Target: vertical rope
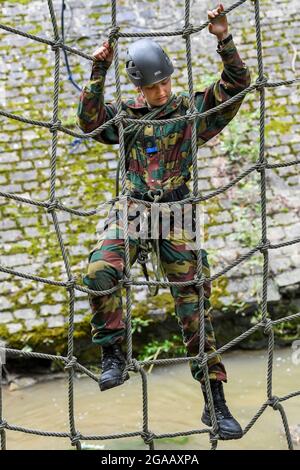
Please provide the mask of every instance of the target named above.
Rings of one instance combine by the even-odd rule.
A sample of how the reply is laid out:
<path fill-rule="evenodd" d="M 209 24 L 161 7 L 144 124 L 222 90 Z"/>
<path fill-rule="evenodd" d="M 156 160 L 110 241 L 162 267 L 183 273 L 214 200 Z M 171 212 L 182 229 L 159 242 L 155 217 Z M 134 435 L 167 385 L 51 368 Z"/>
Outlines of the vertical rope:
<path fill-rule="evenodd" d="M 211 440 L 212 446 L 211 450 L 215 450 L 217 446 L 218 438 L 218 427 L 215 410 L 212 394 L 211 389 L 209 377 L 207 361 L 207 355 L 208 354 L 204 353 L 204 361 L 205 359 L 203 370 L 203 375 L 204 379 L 209 411 L 212 425 L 212 430 L 213 436 L 211 436 Z"/>
<path fill-rule="evenodd" d="M 289 451 L 290 450 L 294 450 L 294 448 L 292 440 L 290 431 L 286 414 L 282 405 L 278 403 L 277 407 L 280 413 L 282 420 L 284 428 L 288 446 Z"/>
<path fill-rule="evenodd" d="M 260 123 L 259 127 L 260 131 L 259 162 L 261 165 L 259 169 L 260 173 L 261 210 L 261 215 L 262 235 L 261 242 L 263 246 L 267 243 L 267 230 L 266 207 L 266 187 L 265 170 L 264 165 L 266 161 L 265 158 L 265 141 L 264 137 L 265 121 L 265 91 L 263 86 L 259 87 L 260 99 Z M 272 397 L 272 375 L 273 359 L 274 337 L 272 326 L 268 321 L 267 314 L 267 291 L 268 269 L 268 250 L 264 247 L 262 250 L 264 259 L 263 268 L 262 308 L 262 319 L 264 323 L 267 323 L 266 333 L 269 334 L 268 353 L 267 391 L 268 397 Z M 262 84 L 264 81 L 263 59 L 262 50 L 262 46 L 260 24 L 260 8 L 259 0 L 255 0 L 255 13 L 256 35 L 257 50 L 258 70 L 258 79 Z"/>
<path fill-rule="evenodd" d="M 200 241 L 200 228 L 199 203 L 196 203 L 196 209 L 195 213 L 196 217 L 196 249 L 197 259 L 196 278 L 199 282 L 197 285 L 198 297 L 199 323 L 199 357 L 202 358 L 204 353 L 205 336 L 204 321 L 204 291 L 203 284 L 200 280 L 202 277 L 202 261 Z M 192 114 L 196 111 L 195 104 L 193 85 L 192 60 L 191 49 L 191 40 L 190 35 L 193 27 L 190 23 L 190 0 L 185 0 L 185 31 L 183 35 L 186 42 L 186 52 L 187 62 L 188 80 L 189 102 L 189 108 L 188 113 Z M 191 148 L 192 154 L 193 178 L 193 196 L 198 197 L 198 176 L 197 153 L 197 139 L 196 118 L 192 118 Z"/>
<path fill-rule="evenodd" d="M 269 335 L 268 342 L 267 386 L 267 393 L 268 399 L 272 401 L 273 397 L 272 387 L 273 373 L 274 347 L 274 332 L 272 322 L 268 317 L 267 304 L 268 294 L 267 296 L 268 288 L 269 256 L 268 250 L 269 242 L 267 238 L 266 194 L 266 171 L 267 159 L 265 156 L 265 89 L 263 85 L 267 79 L 264 76 L 263 57 L 260 22 L 260 4 L 259 0 L 255 0 L 255 14 L 256 36 L 257 50 L 258 72 L 258 79 L 261 84 L 259 88 L 260 98 L 260 123 L 259 127 L 260 131 L 259 161 L 260 165 L 259 170 L 261 176 L 260 180 L 261 196 L 261 214 L 262 234 L 261 241 L 263 257 L 263 275 L 262 298 L 262 320 L 266 325 L 265 332 Z M 293 449 L 293 446 L 289 430 L 287 418 L 282 405 L 279 407 L 274 407 L 274 409 L 279 409 L 284 426 L 289 449 Z"/>
<path fill-rule="evenodd" d="M 51 129 L 52 135 L 51 173 L 50 178 L 50 207 L 48 210 L 52 216 L 53 222 L 60 247 L 69 282 L 72 284 L 72 275 L 67 255 L 57 217 L 55 210 L 56 206 L 55 194 L 56 174 L 57 148 L 57 127 L 59 100 L 59 84 L 60 50 L 59 43 L 63 44 L 59 36 L 57 23 L 52 0 L 48 0 L 48 4 L 54 33 L 54 38 L 57 44 L 54 48 L 55 56 L 54 83 L 53 108 L 53 128 Z M 81 450 L 81 445 L 78 439 L 76 439 L 77 434 L 75 429 L 74 406 L 74 360 L 72 363 L 73 354 L 74 332 L 74 287 L 69 287 L 69 313 L 68 336 L 68 351 L 67 355 L 68 363 L 67 367 L 68 373 L 68 411 L 71 440 L 74 439 L 77 450 Z"/>
<path fill-rule="evenodd" d="M 125 253 L 125 280 L 128 282 L 125 284 L 126 290 L 126 318 L 125 322 L 126 328 L 127 358 L 128 363 L 132 362 L 132 325 L 131 317 L 132 311 L 131 288 L 129 281 L 131 280 L 130 263 L 129 237 L 128 232 L 128 199 L 125 194 L 126 190 L 126 176 L 125 153 L 124 128 L 121 114 L 122 111 L 121 89 L 119 68 L 118 45 L 118 36 L 114 46 L 114 55 L 115 75 L 117 98 L 117 109 L 119 116 L 118 124 L 119 138 L 119 147 L 120 169 L 121 174 L 122 196 L 120 197 L 120 201 L 122 208 L 122 218 Z M 112 0 L 112 31 L 111 35 L 116 33 L 118 29 L 117 23 L 116 0 Z M 124 378 L 127 371 L 124 369 Z"/>
<path fill-rule="evenodd" d="M 54 33 L 54 37 L 56 44 L 52 46 L 52 49 L 55 53 L 54 80 L 53 103 L 52 126 L 50 129 L 52 136 L 51 160 L 50 165 L 50 203 L 54 201 L 55 197 L 56 175 L 56 162 L 57 140 L 58 125 L 60 124 L 58 121 L 58 111 L 59 89 L 59 78 L 60 56 L 60 48 L 61 40 L 59 36 L 57 24 L 53 6 L 52 0 L 47 0 Z"/>
<path fill-rule="evenodd" d="M 267 163 L 267 160 L 265 156 L 265 91 L 264 86 L 259 87 L 260 99 L 260 134 L 259 157 L 260 168 L 259 169 L 261 177 L 260 188 L 261 186 L 261 214 L 262 236 L 261 242 L 263 246 L 267 244 L 267 228 L 266 205 L 266 171 L 265 167 Z M 258 80 L 263 84 L 265 80 L 263 66 L 263 61 L 262 46 L 260 24 L 260 19 L 259 0 L 255 0 L 255 15 L 256 33 L 257 51 L 258 69 L 259 75 Z M 267 292 L 268 270 L 268 249 L 263 249 L 264 262 L 263 271 L 262 307 L 262 318 L 265 322 L 267 318 Z"/>
<path fill-rule="evenodd" d="M 274 339 L 274 334 L 271 321 L 270 323 L 269 321 L 267 328 L 266 326 L 266 333 L 269 335 L 268 340 L 268 351 L 267 372 L 267 395 L 270 400 L 272 397 L 272 388 L 273 366 L 273 361 Z"/>
<path fill-rule="evenodd" d="M 5 422 L 3 419 L 3 404 L 2 400 L 3 400 L 2 395 L 2 391 L 3 371 L 1 353 L 1 349 L 0 352 L 0 434 L 1 446 L 1 450 L 6 450 L 6 439 Z"/>
<path fill-rule="evenodd" d="M 148 426 L 148 395 L 147 376 L 145 371 L 143 367 L 137 366 L 137 369 L 140 373 L 142 381 L 142 391 L 143 405 L 142 403 L 143 411 L 143 431 L 142 436 L 144 440 L 145 443 L 149 446 L 149 450 L 154 450 L 154 445 L 153 438 Z"/>

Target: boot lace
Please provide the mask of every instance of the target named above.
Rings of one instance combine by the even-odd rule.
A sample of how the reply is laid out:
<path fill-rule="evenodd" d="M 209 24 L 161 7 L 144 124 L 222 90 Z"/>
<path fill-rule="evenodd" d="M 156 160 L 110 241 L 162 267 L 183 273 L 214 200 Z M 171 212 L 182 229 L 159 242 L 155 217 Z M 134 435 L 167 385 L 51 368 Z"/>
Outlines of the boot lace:
<path fill-rule="evenodd" d="M 232 418 L 232 416 L 225 402 L 221 402 L 218 401 L 214 402 L 214 403 L 216 418 L 219 419 L 223 419 Z"/>

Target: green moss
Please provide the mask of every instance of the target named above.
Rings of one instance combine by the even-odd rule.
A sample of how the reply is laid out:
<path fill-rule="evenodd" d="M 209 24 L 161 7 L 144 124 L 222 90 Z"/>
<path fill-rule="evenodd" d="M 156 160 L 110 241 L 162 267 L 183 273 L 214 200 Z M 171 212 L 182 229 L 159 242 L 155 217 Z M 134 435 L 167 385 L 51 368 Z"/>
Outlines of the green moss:
<path fill-rule="evenodd" d="M 280 121 L 278 120 L 273 119 L 268 123 L 266 124 L 265 128 L 266 136 L 267 136 L 272 133 L 275 135 L 280 134 L 284 134 L 289 133 L 292 125 L 292 123 Z"/>
<path fill-rule="evenodd" d="M 259 149 L 258 138 L 255 142 L 246 135 L 256 130 L 259 138 L 259 124 L 258 120 L 259 114 L 259 110 L 251 112 L 240 109 L 239 114 L 239 119 L 233 119 L 225 129 L 222 135 L 222 142 L 220 148 L 225 153 L 229 160 L 229 163 L 244 165 L 245 161 L 249 163 L 255 162 L 258 158 L 259 154 Z"/>
<path fill-rule="evenodd" d="M 174 302 L 173 298 L 170 293 L 166 292 L 159 292 L 157 296 L 154 297 L 150 296 L 146 299 L 139 302 L 137 305 L 133 306 L 132 313 L 132 318 L 137 318 L 148 321 L 148 324 L 153 322 L 153 318 L 149 316 L 149 311 L 154 310 L 152 311 L 158 310 L 166 313 L 166 315 L 170 315 L 174 314 Z M 150 270 L 149 272 L 150 278 L 152 279 Z"/>
<path fill-rule="evenodd" d="M 18 4 L 25 5 L 29 4 L 32 0 L 8 0 L 10 1 L 6 3 L 13 4 Z"/>
<path fill-rule="evenodd" d="M 98 12 L 92 12 L 94 13 L 89 13 L 88 16 L 88 18 L 93 19 L 94 19 L 98 20 L 100 17 L 100 13 Z"/>
<path fill-rule="evenodd" d="M 265 135 L 267 139 L 270 134 L 276 135 L 285 134 L 291 132 L 291 127 L 293 124 L 293 122 L 287 122 L 280 119 L 282 117 L 287 117 L 287 112 L 286 105 L 278 104 L 278 98 L 271 96 L 268 98 L 267 109 L 267 118 L 265 126 Z"/>
<path fill-rule="evenodd" d="M 229 294 L 226 288 L 228 284 L 228 278 L 224 276 L 219 276 L 213 283 L 212 288 L 212 292 L 210 298 L 210 302 L 212 307 L 217 310 L 222 309 L 223 305 L 222 301 L 219 301 L 220 297 L 228 296 Z"/>
<path fill-rule="evenodd" d="M 218 80 L 220 75 L 211 73 L 206 73 L 202 75 L 200 76 L 202 77 L 196 77 L 195 88 L 197 90 L 203 90 L 214 82 Z"/>
<path fill-rule="evenodd" d="M 9 336 L 9 332 L 6 326 L 7 325 L 0 324 L 0 339 L 3 340 L 7 340 Z"/>
<path fill-rule="evenodd" d="M 27 31 L 28 34 L 37 35 L 43 31 L 43 27 L 41 25 L 37 25 L 31 29 Z"/>
<path fill-rule="evenodd" d="M 210 227 L 218 224 L 217 220 L 217 216 L 221 214 L 223 210 L 218 199 L 211 199 L 208 201 L 204 201 L 203 206 L 204 213 L 208 215 L 207 220 L 205 224 L 204 231 L 204 241 L 207 241 L 209 236 L 208 234 L 208 230 L 206 230 Z"/>
<path fill-rule="evenodd" d="M 243 248 L 252 248 L 259 243 L 261 236 L 261 220 L 258 215 L 255 211 L 253 206 L 249 205 L 243 206 L 236 204 L 232 209 L 234 216 L 234 220 L 239 220 L 239 227 L 237 231 L 232 234 L 232 238 L 238 241 Z M 249 224 L 251 224 L 251 230 L 249 230 Z"/>
<path fill-rule="evenodd" d="M 48 328 L 46 324 L 33 328 L 31 332 L 23 329 L 11 335 L 10 335 L 6 326 L 4 325 L 0 325 L 0 337 L 6 341 L 10 348 L 23 349 L 26 345 L 26 349 L 36 351 L 47 354 L 62 355 L 67 355 L 68 324 L 61 327 Z M 86 317 L 79 323 L 75 325 L 74 338 L 75 350 L 80 348 L 80 344 L 82 340 L 86 340 L 87 343 L 91 342 L 90 331 L 90 318 Z"/>

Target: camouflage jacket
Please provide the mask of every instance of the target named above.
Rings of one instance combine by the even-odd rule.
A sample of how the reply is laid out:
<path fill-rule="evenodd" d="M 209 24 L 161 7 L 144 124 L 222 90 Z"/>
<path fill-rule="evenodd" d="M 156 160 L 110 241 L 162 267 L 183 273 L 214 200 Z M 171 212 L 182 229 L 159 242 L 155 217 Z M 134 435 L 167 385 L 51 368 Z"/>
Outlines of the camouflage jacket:
<path fill-rule="evenodd" d="M 176 188 L 191 178 L 190 170 L 192 162 L 191 143 L 191 133 L 192 125 L 185 120 L 163 125 L 145 126 L 130 151 L 128 161 L 126 161 L 126 187 L 129 191 L 134 189 L 143 193 L 149 189 L 161 189 L 168 190 Z M 250 76 L 249 69 L 241 59 L 232 39 L 226 44 L 217 50 L 223 60 L 223 70 L 221 74 L 221 78 L 202 91 L 195 91 L 195 107 L 200 112 L 204 112 L 224 102 L 250 85 Z M 117 114 L 117 106 L 115 102 L 104 102 L 104 91 L 105 77 L 109 64 L 96 60 L 93 64 L 90 80 L 81 91 L 77 112 L 77 122 L 81 130 L 85 133 L 90 132 Z M 197 119 L 197 143 L 198 147 L 203 145 L 222 130 L 238 112 L 243 100 L 239 101 L 208 117 Z M 156 119 L 172 118 L 185 115 L 189 107 L 188 92 L 181 92 L 173 95 L 169 105 L 158 115 Z M 130 99 L 122 102 L 122 109 L 126 111 L 129 117 L 138 119 L 149 113 L 150 109 L 141 94 L 135 99 Z M 94 138 L 98 141 L 107 144 L 119 144 L 117 125 L 113 125 Z M 158 152 L 147 154 L 146 149 L 152 146 L 154 141 Z"/>

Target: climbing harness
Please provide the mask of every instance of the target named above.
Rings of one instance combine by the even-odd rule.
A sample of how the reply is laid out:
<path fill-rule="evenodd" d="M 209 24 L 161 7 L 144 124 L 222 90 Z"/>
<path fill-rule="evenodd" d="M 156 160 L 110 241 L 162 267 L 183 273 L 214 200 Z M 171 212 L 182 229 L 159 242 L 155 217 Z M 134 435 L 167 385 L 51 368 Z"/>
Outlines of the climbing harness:
<path fill-rule="evenodd" d="M 138 256 L 137 261 L 142 267 L 144 275 L 147 281 L 149 281 L 149 276 L 147 266 L 148 255 L 150 255 L 150 260 L 154 276 L 158 282 L 161 278 L 162 275 L 165 281 L 166 278 L 163 267 L 160 261 L 160 253 L 158 240 L 145 240 L 141 241 L 139 237 Z M 129 156 L 131 151 L 143 128 L 143 127 L 134 123 L 124 129 L 125 141 L 125 147 L 126 151 L 125 156 L 125 161 L 128 165 Z M 171 94 L 167 102 L 163 106 L 155 108 L 145 115 L 144 114 L 143 119 L 153 119 L 165 109 L 174 98 L 174 94 Z M 119 159 L 116 175 L 116 198 L 119 194 L 119 184 L 120 162 Z M 154 286 L 148 285 L 151 297 L 157 295 L 159 288 L 158 286 Z M 159 197 L 155 196 L 157 198 L 152 197 L 152 190 L 150 190 L 146 193 L 150 201 L 157 202 L 159 201 Z M 146 153 L 151 153 L 158 150 L 153 141 L 153 146 L 146 149 Z M 149 216 L 148 211 L 144 211 L 148 213 L 146 219 L 143 215 L 143 223 L 148 226 Z M 143 199 L 140 195 L 140 193 L 128 194 L 139 199 Z M 163 195 L 163 190 L 158 190 L 159 194 Z M 153 246 L 155 252 L 153 254 Z"/>
<path fill-rule="evenodd" d="M 152 266 L 153 272 L 157 281 L 160 281 L 160 279 L 167 280 L 163 266 L 160 257 L 160 253 L 159 238 L 149 239 L 143 241 L 143 243 L 139 237 L 138 254 L 137 260 L 142 266 L 143 272 L 147 281 L 149 281 L 149 276 L 146 263 L 147 263 L 148 255 L 150 255 L 150 261 Z M 141 229 L 142 233 L 148 232 L 149 224 L 150 220 L 149 213 L 148 209 L 145 216 L 143 213 L 144 220 Z M 158 190 L 158 194 L 152 196 L 152 190 L 149 190 L 147 193 L 149 197 L 153 197 L 153 202 L 158 202 L 162 198 L 163 192 L 162 190 Z M 152 225 L 156 234 L 158 233 L 157 229 L 159 229 L 159 218 L 157 217 L 157 213 L 155 213 L 154 221 L 152 218 Z M 153 286 L 149 284 L 148 286 L 149 290 L 151 296 L 156 296 L 159 290 L 159 286 Z M 148 233 L 144 234 L 148 236 Z"/>
<path fill-rule="evenodd" d="M 146 263 L 150 253 L 150 260 L 155 278 L 158 282 L 162 277 L 166 282 L 167 279 L 160 257 L 159 235 L 158 237 L 148 239 L 141 241 L 141 238 L 139 238 L 138 254 L 137 261 L 142 266 L 143 272 L 147 281 L 149 280 L 149 276 Z M 155 203 L 160 202 L 172 202 L 184 199 L 190 195 L 189 189 L 184 182 L 181 186 L 173 190 L 165 191 L 162 189 L 151 189 L 142 194 L 135 191 L 129 192 L 128 195 L 138 199 L 142 199 L 147 201 L 151 201 Z M 142 213 L 142 226 L 140 231 L 147 239 L 150 216 L 148 209 Z M 152 226 L 155 234 L 159 234 L 159 212 L 154 211 L 154 221 L 152 218 Z M 156 296 L 160 287 L 148 285 L 151 296 Z"/>

